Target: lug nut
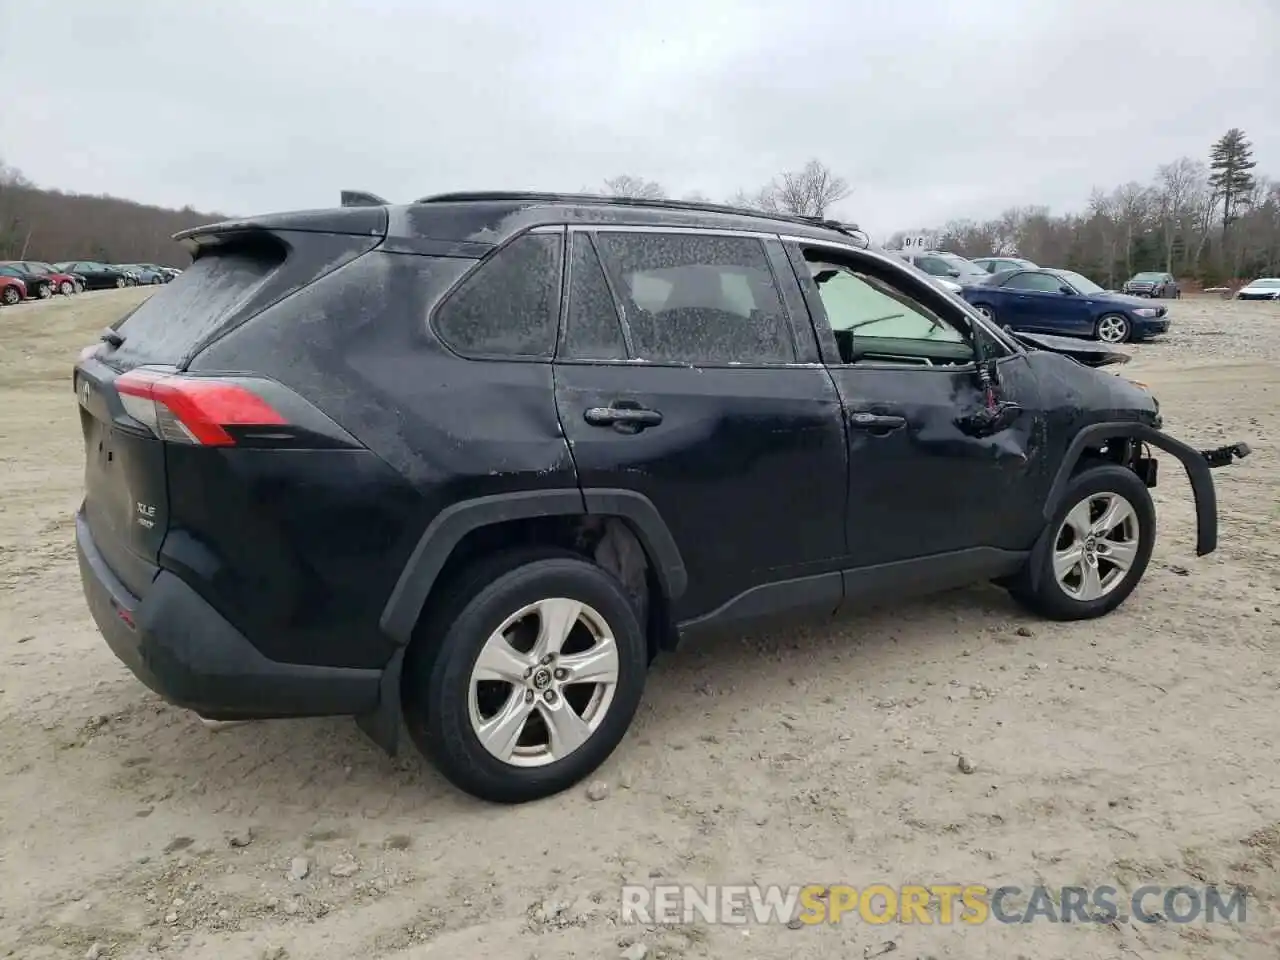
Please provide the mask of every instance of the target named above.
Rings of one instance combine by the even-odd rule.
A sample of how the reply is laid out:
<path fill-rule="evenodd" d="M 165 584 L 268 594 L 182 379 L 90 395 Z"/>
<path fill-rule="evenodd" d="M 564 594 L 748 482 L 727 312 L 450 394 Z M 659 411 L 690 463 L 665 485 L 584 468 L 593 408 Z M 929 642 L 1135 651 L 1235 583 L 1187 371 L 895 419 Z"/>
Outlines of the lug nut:
<path fill-rule="evenodd" d="M 525 698 L 525 702 L 529 703 L 533 701 L 535 696 L 534 691 L 530 690 L 526 691 Z"/>
<path fill-rule="evenodd" d="M 540 663 L 544 665 L 551 663 L 554 658 L 554 654 L 548 654 L 541 659 Z"/>
<path fill-rule="evenodd" d="M 557 681 L 564 681 L 568 676 L 568 671 L 563 668 L 557 668 L 554 672 L 554 676 Z"/>
<path fill-rule="evenodd" d="M 544 699 L 549 703 L 555 703 L 557 699 L 557 693 L 553 690 L 547 690 L 544 694 Z"/>

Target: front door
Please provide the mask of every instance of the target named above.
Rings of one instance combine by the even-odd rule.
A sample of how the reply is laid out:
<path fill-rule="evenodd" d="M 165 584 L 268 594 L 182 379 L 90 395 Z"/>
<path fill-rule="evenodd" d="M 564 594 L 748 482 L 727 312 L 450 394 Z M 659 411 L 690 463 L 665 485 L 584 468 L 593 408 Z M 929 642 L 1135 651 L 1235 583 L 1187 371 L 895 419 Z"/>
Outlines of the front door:
<path fill-rule="evenodd" d="M 1030 545 L 1038 529 L 1040 506 L 1027 483 L 1042 455 L 1044 425 L 1034 380 L 1027 375 L 1027 360 L 989 332 L 981 331 L 983 356 L 994 359 L 1000 385 L 994 399 L 1019 402 L 1024 410 L 1007 412 L 1008 421 L 984 419 L 989 405 L 975 368 L 975 330 L 966 314 L 945 295 L 885 259 L 858 252 L 797 243 L 790 251 L 826 359 L 845 409 L 850 462 L 847 540 L 850 600 L 883 587 L 937 587 L 950 578 L 959 584 L 980 575 L 997 575 Z"/>
<path fill-rule="evenodd" d="M 681 625 L 769 613 L 832 613 L 840 601 L 847 476 L 842 408 L 830 376 L 820 363 L 802 303 L 784 304 L 774 274 L 791 270 L 778 240 L 746 234 L 575 227 L 569 229 L 569 294 L 554 371 L 558 409 L 583 489 L 621 489 L 648 498 L 670 529 L 688 572 L 688 586 L 671 611 Z"/>
<path fill-rule="evenodd" d="M 1060 279 L 1048 273 L 1036 272 L 1022 272 L 1011 277 L 1002 285 L 1007 292 L 1007 309 L 1002 313 L 1001 322 L 1010 322 L 1015 329 L 1059 335 L 1076 335 L 1087 330 L 1090 322 L 1090 310 L 1084 298 L 1065 287 Z"/>

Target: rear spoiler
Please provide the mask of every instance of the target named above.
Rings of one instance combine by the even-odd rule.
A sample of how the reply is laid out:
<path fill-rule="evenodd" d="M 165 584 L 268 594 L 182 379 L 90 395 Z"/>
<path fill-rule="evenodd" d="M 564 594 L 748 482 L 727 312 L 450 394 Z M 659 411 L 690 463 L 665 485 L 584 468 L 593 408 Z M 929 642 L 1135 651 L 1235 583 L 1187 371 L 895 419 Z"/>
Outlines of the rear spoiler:
<path fill-rule="evenodd" d="M 386 206 L 390 202 L 374 194 L 361 191 L 343 190 L 340 195 L 342 207 L 370 206 Z"/>

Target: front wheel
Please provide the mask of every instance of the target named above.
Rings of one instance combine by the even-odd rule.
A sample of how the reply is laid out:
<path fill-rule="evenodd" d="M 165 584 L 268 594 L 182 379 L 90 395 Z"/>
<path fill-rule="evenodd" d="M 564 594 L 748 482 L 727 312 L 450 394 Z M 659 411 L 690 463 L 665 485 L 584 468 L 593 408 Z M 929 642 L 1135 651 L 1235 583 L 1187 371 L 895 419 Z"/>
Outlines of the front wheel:
<path fill-rule="evenodd" d="M 1095 330 L 1096 339 L 1108 343 L 1117 344 L 1126 342 L 1131 334 L 1131 327 L 1127 318 L 1118 314 L 1108 314 L 1098 320 Z"/>
<path fill-rule="evenodd" d="M 1133 471 L 1117 464 L 1101 463 L 1079 471 L 1069 483 L 1060 507 L 1054 513 L 1026 565 L 1009 586 L 1012 596 L 1035 613 L 1057 620 L 1088 620 L 1111 612 L 1125 600 L 1142 578 L 1151 556 L 1156 532 L 1155 510 L 1147 487 Z"/>
<path fill-rule="evenodd" d="M 70 281 L 62 281 L 59 285 L 59 293 L 64 296 L 70 296 L 77 292 L 75 284 Z"/>
<path fill-rule="evenodd" d="M 22 297 L 16 286 L 5 286 L 0 292 L 0 303 L 9 306 L 19 303 Z"/>
<path fill-rule="evenodd" d="M 37 298 L 43 300 L 50 299 L 53 294 L 53 289 L 51 284 L 45 283 L 41 283 L 37 288 Z"/>
<path fill-rule="evenodd" d="M 611 754 L 625 734 L 641 699 L 648 662 L 646 637 L 633 604 L 619 581 L 603 569 L 569 552 L 540 550 L 502 554 L 482 561 L 451 583 L 406 657 L 401 690 L 405 721 L 414 743 L 454 785 L 480 799 L 517 804 L 564 791 L 590 774 Z"/>
<path fill-rule="evenodd" d="M 124 277 L 116 278 L 115 285 L 117 289 L 124 289 L 127 285 L 127 281 Z"/>

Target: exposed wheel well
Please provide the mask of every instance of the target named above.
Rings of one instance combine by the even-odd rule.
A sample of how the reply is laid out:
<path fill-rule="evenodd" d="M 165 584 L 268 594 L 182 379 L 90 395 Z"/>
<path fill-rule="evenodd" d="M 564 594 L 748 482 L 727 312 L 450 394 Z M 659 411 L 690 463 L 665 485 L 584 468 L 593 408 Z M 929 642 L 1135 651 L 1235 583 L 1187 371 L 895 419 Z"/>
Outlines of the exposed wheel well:
<path fill-rule="evenodd" d="M 594 515 L 555 515 L 509 520 L 479 527 L 465 535 L 454 548 L 436 578 L 417 621 L 416 635 L 462 572 L 483 557 L 512 548 L 534 546 L 556 547 L 576 553 L 617 577 L 632 598 L 645 626 L 651 660 L 662 650 L 674 647 L 675 633 L 669 601 L 655 572 L 653 561 L 629 520 L 618 516 Z"/>

